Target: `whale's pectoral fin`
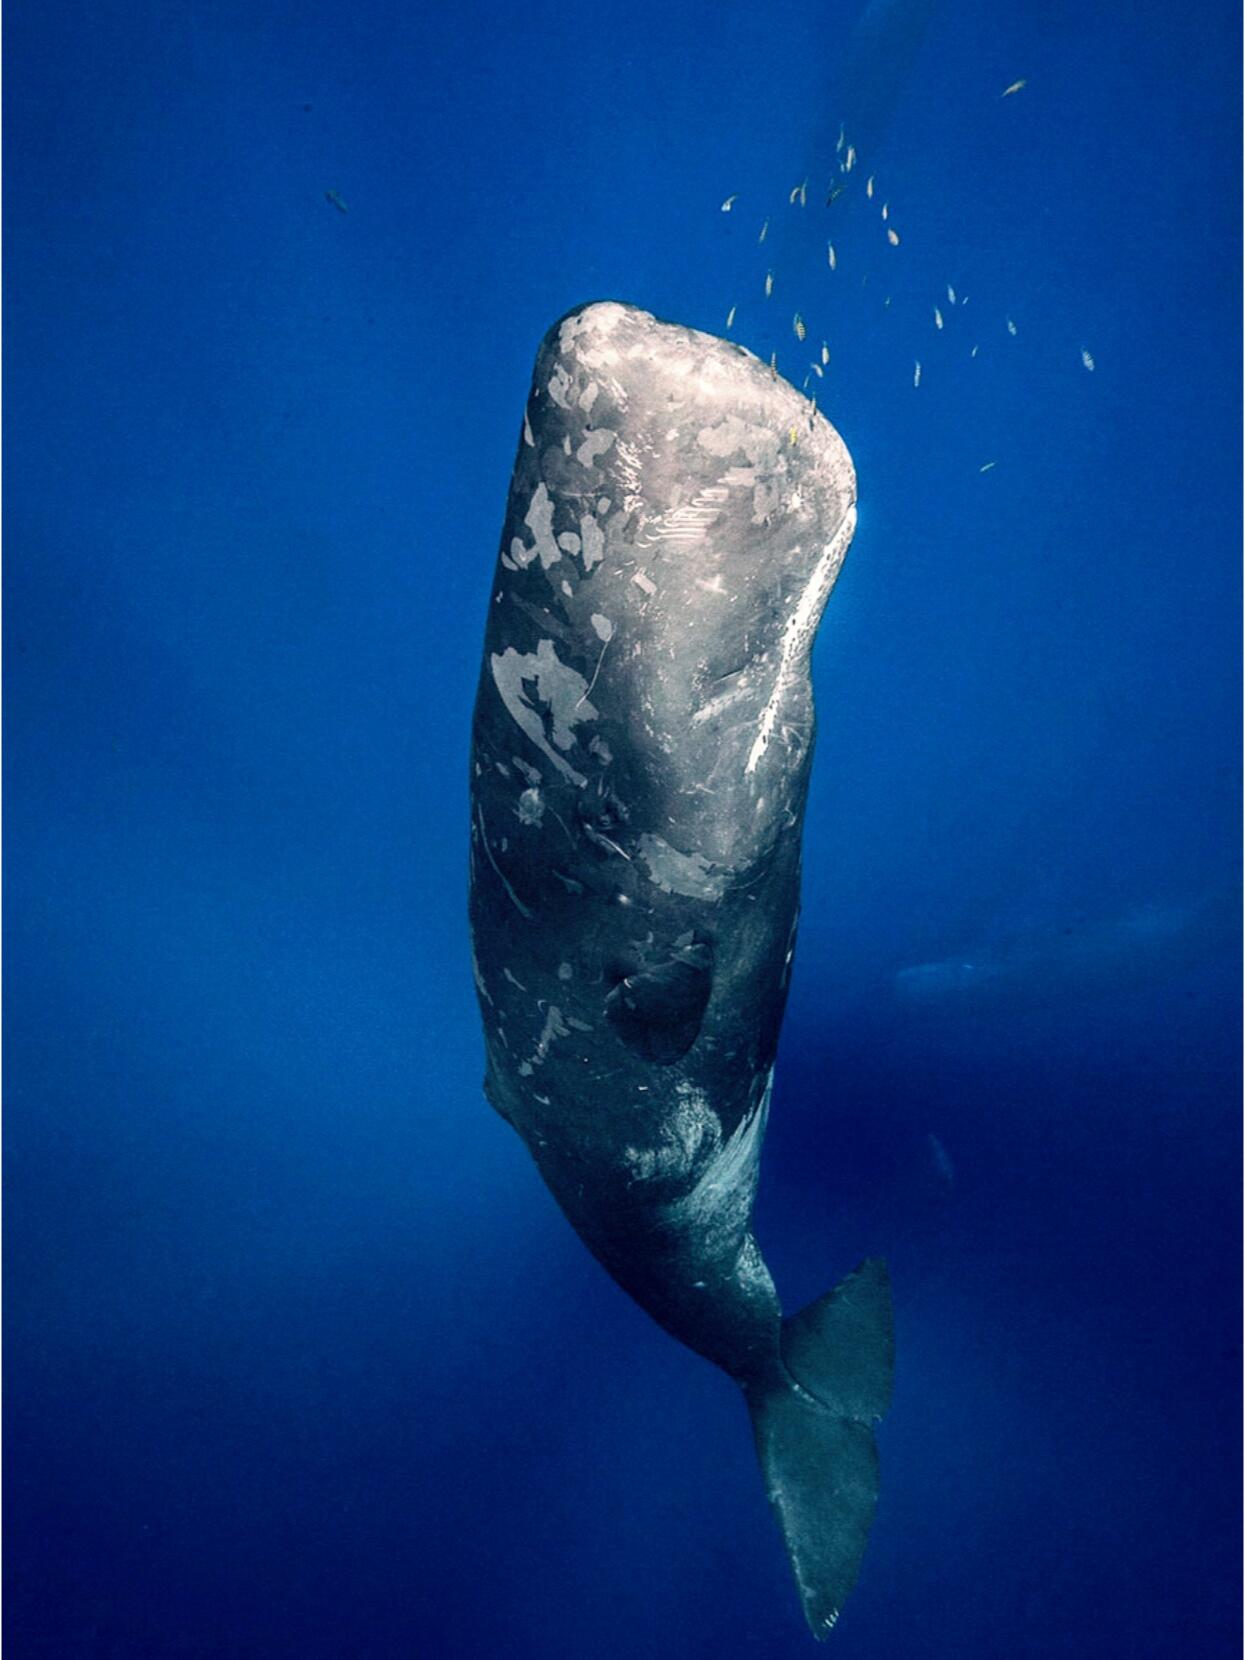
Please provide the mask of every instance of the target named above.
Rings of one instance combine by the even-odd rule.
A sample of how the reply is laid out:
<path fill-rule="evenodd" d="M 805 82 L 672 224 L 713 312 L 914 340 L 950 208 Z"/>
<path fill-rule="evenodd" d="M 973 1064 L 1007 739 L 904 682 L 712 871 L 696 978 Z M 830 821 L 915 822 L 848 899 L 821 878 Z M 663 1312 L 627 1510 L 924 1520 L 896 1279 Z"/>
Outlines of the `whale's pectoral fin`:
<path fill-rule="evenodd" d="M 673 1064 L 689 1050 L 697 1038 L 712 986 L 713 968 L 712 952 L 707 943 L 698 941 L 679 948 L 670 959 L 624 977 L 605 998 L 605 1012 L 615 1032 L 628 1047 L 645 1059 L 663 1065 Z"/>
<path fill-rule="evenodd" d="M 827 1637 L 857 1576 L 877 1501 L 878 1459 L 872 1426 L 889 1406 L 893 1365 L 893 1337 L 889 1286 L 884 1263 L 871 1258 L 827 1295 L 783 1323 L 782 1354 L 794 1386 L 770 1385 L 746 1390 L 768 1495 L 780 1524 L 810 1629 L 819 1640 Z"/>

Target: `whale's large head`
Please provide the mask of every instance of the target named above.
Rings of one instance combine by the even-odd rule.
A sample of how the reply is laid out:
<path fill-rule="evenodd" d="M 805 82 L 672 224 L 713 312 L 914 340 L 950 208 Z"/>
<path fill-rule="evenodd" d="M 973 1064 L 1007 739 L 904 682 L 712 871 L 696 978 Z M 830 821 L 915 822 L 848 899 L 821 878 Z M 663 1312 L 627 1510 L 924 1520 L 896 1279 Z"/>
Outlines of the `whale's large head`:
<path fill-rule="evenodd" d="M 551 328 L 538 354 L 503 548 L 500 592 L 493 671 L 498 689 L 529 731 L 540 718 L 547 757 L 588 823 L 602 810 L 604 835 L 625 821 L 650 879 L 712 897 L 771 844 L 799 811 L 814 726 L 807 664 L 818 622 L 855 527 L 855 474 L 844 442 L 807 399 L 742 347 L 608 301 L 576 310 Z"/>

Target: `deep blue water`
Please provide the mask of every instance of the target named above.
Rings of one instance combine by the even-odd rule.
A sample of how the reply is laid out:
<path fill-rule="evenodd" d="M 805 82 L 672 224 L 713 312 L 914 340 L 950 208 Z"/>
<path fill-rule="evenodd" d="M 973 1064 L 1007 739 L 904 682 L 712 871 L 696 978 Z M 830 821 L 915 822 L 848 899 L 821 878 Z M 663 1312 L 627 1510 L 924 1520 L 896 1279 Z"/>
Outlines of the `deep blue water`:
<path fill-rule="evenodd" d="M 532 355 L 546 325 L 579 301 L 613 297 L 736 336 L 799 383 L 823 338 L 832 358 L 819 398 L 857 460 L 861 525 L 816 648 L 820 735 L 805 847 L 805 912 L 762 1175 L 757 1231 L 789 1307 L 821 1292 L 869 1251 L 890 1258 L 900 1346 L 879 1513 L 861 1579 L 831 1643 L 839 1658 L 1234 1655 L 1239 1639 L 1240 142 L 1238 9 L 1223 2 L 894 0 L 861 25 L 859 4 L 351 5 L 72 3 L 6 15 L 6 1623 L 14 1658 L 795 1657 L 811 1653 L 734 1388 L 659 1332 L 596 1267 L 558 1215 L 517 1139 L 486 1107 L 464 918 L 466 741 L 488 588 Z M 861 146 L 844 198 L 823 207 L 842 118 Z"/>

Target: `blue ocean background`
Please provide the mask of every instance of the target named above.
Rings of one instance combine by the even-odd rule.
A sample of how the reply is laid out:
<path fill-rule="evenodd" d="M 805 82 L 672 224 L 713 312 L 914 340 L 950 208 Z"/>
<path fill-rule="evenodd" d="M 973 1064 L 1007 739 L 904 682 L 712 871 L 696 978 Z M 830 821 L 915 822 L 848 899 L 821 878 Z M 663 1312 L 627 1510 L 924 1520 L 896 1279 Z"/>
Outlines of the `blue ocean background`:
<path fill-rule="evenodd" d="M 788 1308 L 822 1292 L 869 1252 L 890 1260 L 899 1352 L 878 1516 L 860 1580 L 831 1643 L 838 1660 L 1235 1655 L 1240 1633 L 1240 10 L 1219 0 L 872 1 L 409 6 L 72 0 L 5 15 L 6 1650 L 15 1660 L 796 1658 L 812 1653 L 734 1386 L 661 1333 L 599 1270 L 559 1215 L 518 1139 L 487 1107 L 465 922 L 467 737 L 491 573 L 535 346 L 561 312 L 603 297 L 736 337 L 800 385 L 825 340 L 831 364 L 809 383 L 857 461 L 861 523 L 815 650 L 820 736 L 805 838 L 804 914 L 762 1174 L 756 1229 Z"/>

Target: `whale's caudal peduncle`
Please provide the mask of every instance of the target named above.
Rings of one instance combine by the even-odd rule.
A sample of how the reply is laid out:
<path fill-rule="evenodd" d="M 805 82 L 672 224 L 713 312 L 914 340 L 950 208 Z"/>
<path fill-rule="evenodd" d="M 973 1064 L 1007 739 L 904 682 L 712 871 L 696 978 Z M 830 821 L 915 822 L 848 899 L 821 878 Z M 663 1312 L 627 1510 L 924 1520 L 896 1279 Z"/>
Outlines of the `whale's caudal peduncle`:
<path fill-rule="evenodd" d="M 802 826 L 815 729 L 809 663 L 815 631 L 856 527 L 855 475 L 843 441 L 794 389 L 739 346 L 605 302 L 574 311 L 551 330 L 538 353 L 489 604 L 473 732 L 470 901 L 475 976 L 486 1036 L 486 1094 L 526 1141 L 557 1202 L 606 1269 L 673 1335 L 729 1372 L 744 1388 L 769 1493 L 814 1634 L 828 1633 L 856 1576 L 877 1495 L 874 1423 L 888 1404 L 891 1367 L 890 1302 L 883 1265 L 869 1261 L 820 1302 L 786 1320 L 749 1227 L 777 1044 L 795 949 Z"/>

